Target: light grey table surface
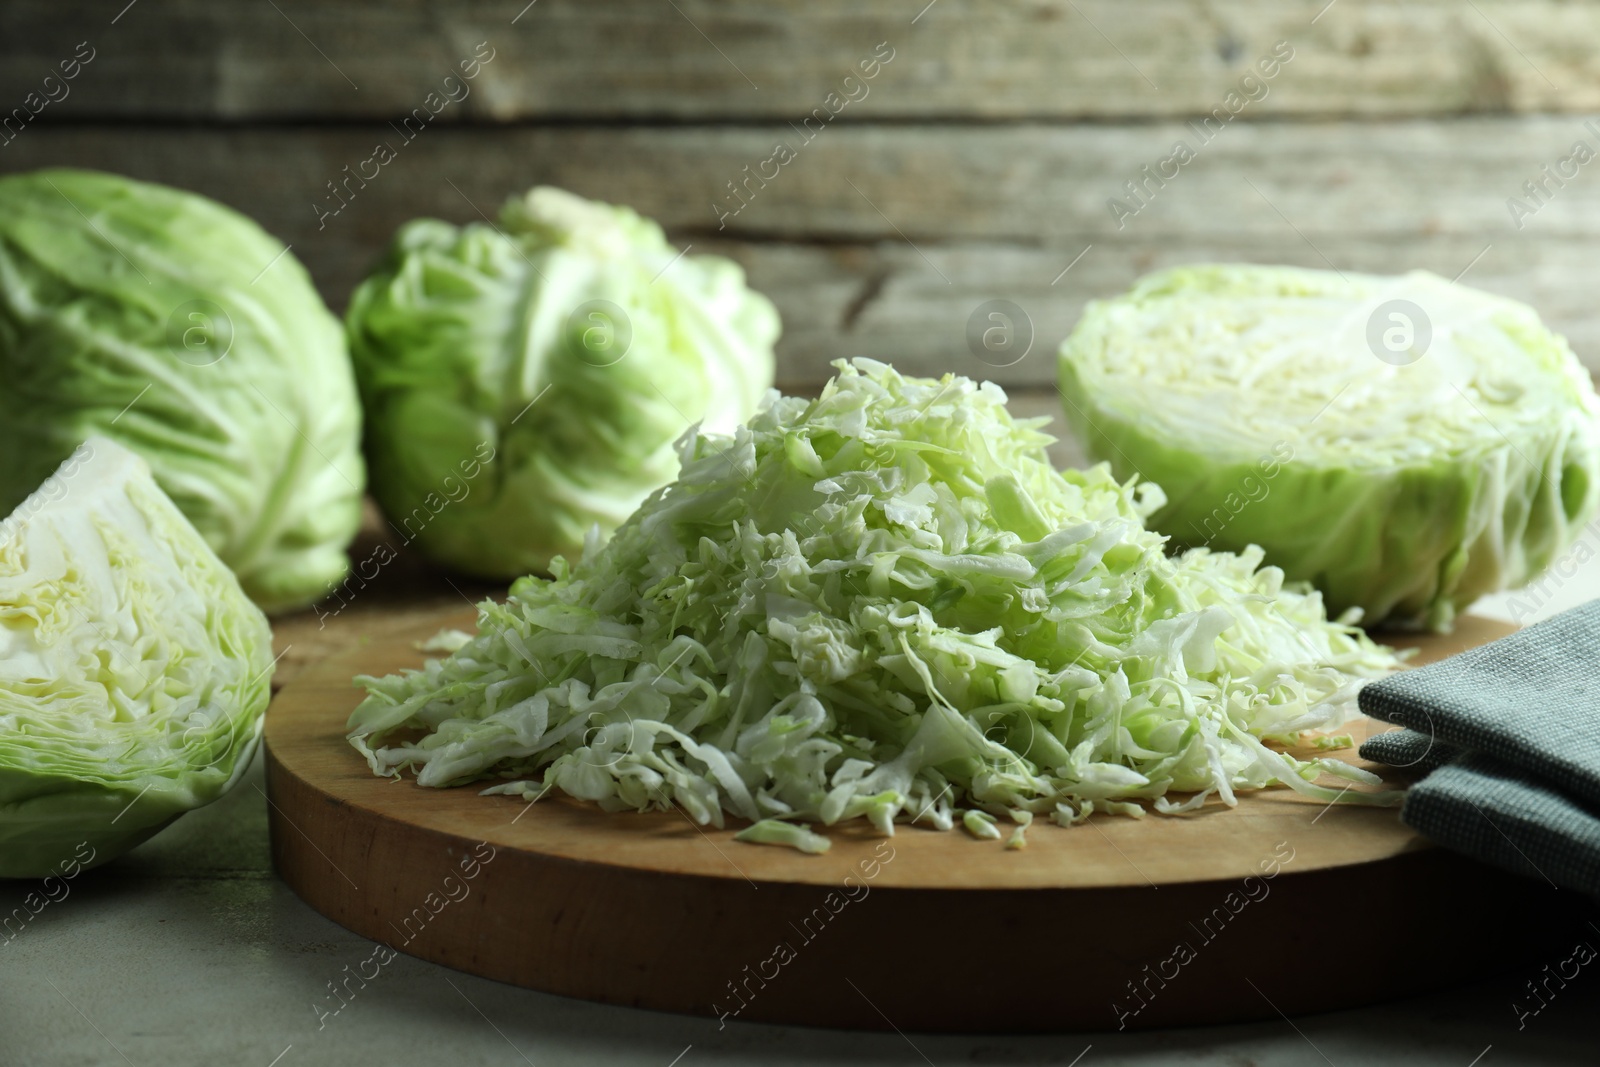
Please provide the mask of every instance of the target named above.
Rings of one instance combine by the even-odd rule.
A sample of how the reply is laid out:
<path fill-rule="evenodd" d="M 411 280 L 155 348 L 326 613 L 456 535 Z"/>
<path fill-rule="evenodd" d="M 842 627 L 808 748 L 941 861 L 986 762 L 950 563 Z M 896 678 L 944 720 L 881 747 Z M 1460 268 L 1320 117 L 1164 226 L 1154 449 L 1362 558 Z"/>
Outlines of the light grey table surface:
<path fill-rule="evenodd" d="M 950 1036 L 851 1033 L 710 1020 L 598 1005 L 530 992 L 400 955 L 335 1015 L 319 1016 L 331 1004 L 330 985 L 369 956 L 374 946 L 306 907 L 272 872 L 259 759 L 243 782 L 221 802 L 183 818 L 124 859 L 71 880 L 68 895 L 47 905 L 9 941 L 0 934 L 0 1067 L 243 1065 L 249 1067 L 373 1064 L 695 1067 L 699 1065 L 924 1064 L 1187 1065 L 1191 1067 L 1281 1067 L 1409 1063 L 1455 1067 L 1600 1063 L 1600 1040 L 1591 1021 L 1600 1009 L 1600 968 L 1583 969 L 1537 1013 L 1519 1021 L 1516 1005 L 1531 1006 L 1524 987 L 1540 969 L 1470 977 L 1462 988 L 1398 1003 L 1249 1025 L 1136 1033 Z M 1585 556 L 1542 593 L 1538 607 L 1502 595 L 1476 610 L 1528 622 L 1600 593 L 1600 559 Z M 1329 917 L 1328 953 L 1360 953 L 1363 939 L 1387 937 L 1409 904 L 1405 901 L 1353 901 L 1350 915 Z M 950 981 L 1057 981 L 1072 996 L 1068 976 L 986 975 L 967 949 L 952 954 Z M 0 882 L 0 915 L 18 906 L 34 883 Z M 1571 937 L 1600 947 L 1600 930 L 1578 926 Z M 1275 962 L 1292 970 L 1316 968 L 1317 958 Z"/>

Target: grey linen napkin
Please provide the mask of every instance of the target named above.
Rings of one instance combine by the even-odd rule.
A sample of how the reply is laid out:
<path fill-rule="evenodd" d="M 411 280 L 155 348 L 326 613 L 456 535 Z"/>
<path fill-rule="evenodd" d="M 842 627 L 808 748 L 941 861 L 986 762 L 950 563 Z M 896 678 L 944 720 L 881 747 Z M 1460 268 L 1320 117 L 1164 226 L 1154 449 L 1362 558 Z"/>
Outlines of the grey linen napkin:
<path fill-rule="evenodd" d="M 1600 603 L 1597 599 L 1500 640 L 1366 686 L 1358 698 L 1364 714 L 1407 727 L 1369 739 L 1359 751 L 1366 760 L 1428 772 L 1408 793 L 1401 812 L 1402 821 L 1436 842 L 1497 866 L 1600 897 Z"/>

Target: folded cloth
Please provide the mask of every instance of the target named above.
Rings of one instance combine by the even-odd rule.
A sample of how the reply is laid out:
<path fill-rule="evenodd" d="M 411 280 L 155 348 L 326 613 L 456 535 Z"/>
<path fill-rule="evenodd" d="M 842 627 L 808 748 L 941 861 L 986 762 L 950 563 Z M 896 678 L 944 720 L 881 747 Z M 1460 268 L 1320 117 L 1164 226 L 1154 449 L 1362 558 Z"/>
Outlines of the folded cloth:
<path fill-rule="evenodd" d="M 1359 749 L 1363 758 L 1428 772 L 1408 793 L 1400 815 L 1404 822 L 1436 842 L 1499 866 L 1600 897 L 1600 603 L 1598 599 L 1482 647 L 1365 686 L 1358 697 L 1363 713 L 1407 728 L 1370 739 Z"/>

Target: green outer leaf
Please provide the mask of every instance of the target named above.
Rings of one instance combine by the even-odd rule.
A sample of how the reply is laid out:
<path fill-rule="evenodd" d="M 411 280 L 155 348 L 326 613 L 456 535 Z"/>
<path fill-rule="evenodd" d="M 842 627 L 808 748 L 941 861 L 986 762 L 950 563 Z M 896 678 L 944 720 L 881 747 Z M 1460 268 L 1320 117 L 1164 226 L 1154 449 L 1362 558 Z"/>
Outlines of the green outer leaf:
<path fill-rule="evenodd" d="M 0 512 L 16 507 L 82 440 L 99 433 L 146 457 L 161 485 L 261 606 L 275 612 L 308 604 L 345 577 L 345 548 L 358 526 L 364 472 L 359 450 L 360 413 L 342 332 L 293 254 L 246 217 L 196 194 L 97 172 L 54 168 L 0 179 L 0 449 Z M 231 348 L 212 364 L 212 349 L 186 350 L 182 339 L 221 346 L 225 330 L 190 314 L 221 320 L 194 300 L 220 306 L 231 328 Z"/>

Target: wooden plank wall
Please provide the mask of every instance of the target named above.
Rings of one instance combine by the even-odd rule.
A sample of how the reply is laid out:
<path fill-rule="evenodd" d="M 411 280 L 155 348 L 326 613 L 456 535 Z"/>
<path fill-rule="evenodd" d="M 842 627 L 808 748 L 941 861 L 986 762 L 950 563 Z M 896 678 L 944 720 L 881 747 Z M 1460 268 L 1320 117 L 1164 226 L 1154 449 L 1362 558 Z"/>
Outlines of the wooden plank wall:
<path fill-rule="evenodd" d="M 814 389 L 837 357 L 866 353 L 916 372 L 989 375 L 1024 395 L 1050 391 L 1054 351 L 1088 299 L 1113 295 L 1150 268 L 1205 259 L 1250 260 L 1378 272 L 1421 267 L 1530 301 L 1599 369 L 1600 163 L 1530 201 L 1522 190 L 1584 141 L 1600 152 L 1600 59 L 1600 3 L 1545 0 L 1315 0 L 933 0 L 795 3 L 676 0 L 429 2 L 122 0 L 13 0 L 0 8 L 0 109 L 24 109 L 0 134 L 0 172 L 61 163 L 103 168 L 195 189 L 245 210 L 292 245 L 337 310 L 399 222 L 423 214 L 462 222 L 491 214 L 506 196 L 542 181 L 634 206 L 662 221 L 677 242 L 735 257 L 784 314 L 780 383 Z M 1013 366 L 990 367 L 969 351 L 966 322 L 982 302 L 1012 299 L 1032 321 L 1033 348 Z M 328 192 L 384 142 L 397 156 L 342 203 Z M 1136 201 L 1125 190 L 1183 141 L 1194 157 Z M 781 143 L 795 156 L 735 197 L 729 186 L 760 170 Z M 470 82 L 446 82 L 463 61 L 479 63 Z M 1512 196 L 1538 210 L 1515 219 Z"/>

